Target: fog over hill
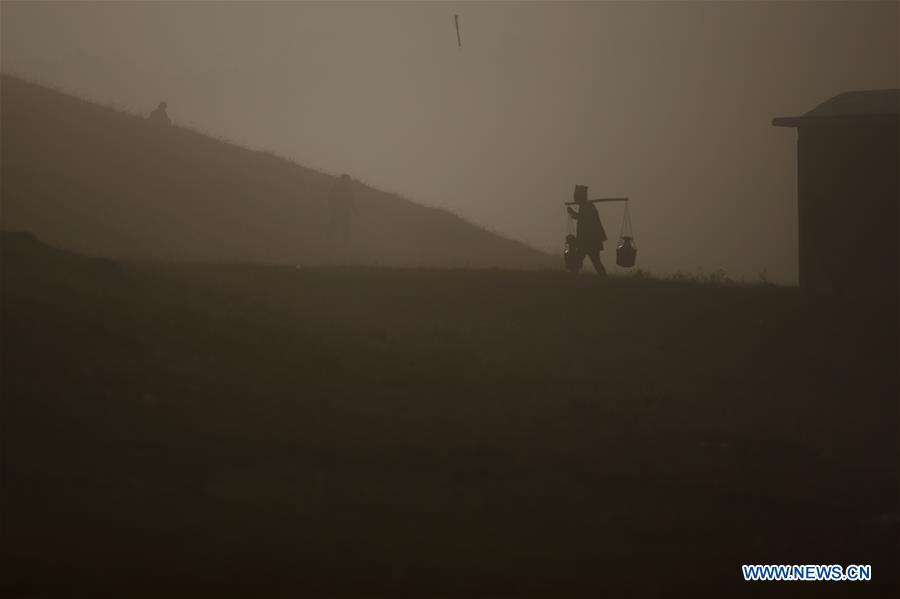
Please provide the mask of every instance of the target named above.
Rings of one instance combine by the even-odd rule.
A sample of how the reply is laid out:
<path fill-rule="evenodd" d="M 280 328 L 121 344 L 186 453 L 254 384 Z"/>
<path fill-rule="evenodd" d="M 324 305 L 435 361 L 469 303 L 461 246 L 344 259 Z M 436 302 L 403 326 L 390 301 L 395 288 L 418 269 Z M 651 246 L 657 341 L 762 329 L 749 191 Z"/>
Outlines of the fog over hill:
<path fill-rule="evenodd" d="M 353 182 L 358 211 L 349 248 L 336 241 L 330 229 L 327 196 L 336 178 L 267 153 L 249 150 L 181 127 L 155 127 L 145 119 L 4 75 L 0 87 L 0 124 L 2 128 L 2 227 L 7 230 L 30 230 L 54 245 L 92 254 L 131 259 L 198 260 L 227 260 L 306 265 L 356 264 L 390 266 L 540 268 L 556 266 L 558 259 L 480 228 L 444 210 L 420 206 L 404 198 Z"/>
<path fill-rule="evenodd" d="M 567 225 L 564 206 L 575 184 L 588 185 L 593 196 L 629 196 L 641 268 L 658 274 L 727 272 L 731 278 L 793 284 L 798 282 L 797 133 L 772 126 L 772 118 L 800 115 L 845 91 L 898 88 L 900 33 L 897 1 L 789 1 L 569 2 L 5 2 L 0 7 L 0 71 L 142 115 L 165 99 L 174 122 L 335 175 L 343 172 L 426 206 L 443 208 L 508 237 L 555 255 L 561 250 Z M 608 232 L 617 233 L 623 217 L 620 204 L 605 204 L 599 210 Z M 858 202 L 849 198 L 840 211 L 849 220 L 835 245 L 849 246 Z M 459 15 L 461 44 L 457 39 L 453 15 Z"/>

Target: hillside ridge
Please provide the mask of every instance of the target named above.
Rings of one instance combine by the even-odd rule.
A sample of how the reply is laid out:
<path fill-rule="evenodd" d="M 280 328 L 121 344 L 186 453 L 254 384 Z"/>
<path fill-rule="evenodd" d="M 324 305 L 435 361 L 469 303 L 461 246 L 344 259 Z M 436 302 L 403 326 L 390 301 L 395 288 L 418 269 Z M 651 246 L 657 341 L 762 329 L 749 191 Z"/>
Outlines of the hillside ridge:
<path fill-rule="evenodd" d="M 493 267 L 523 269 L 557 267 L 557 259 L 516 241 L 503 238 L 442 209 L 421 206 L 402 197 L 353 182 L 359 212 L 348 248 L 334 241 L 328 226 L 327 195 L 336 178 L 281 157 L 236 145 L 181 126 L 157 127 L 143 118 L 4 74 L 0 83 L 0 188 L 2 229 L 32 231 L 47 243 L 79 252 L 116 258 L 187 261 L 230 260 L 279 264 L 320 265 L 350 264 L 397 267 Z"/>

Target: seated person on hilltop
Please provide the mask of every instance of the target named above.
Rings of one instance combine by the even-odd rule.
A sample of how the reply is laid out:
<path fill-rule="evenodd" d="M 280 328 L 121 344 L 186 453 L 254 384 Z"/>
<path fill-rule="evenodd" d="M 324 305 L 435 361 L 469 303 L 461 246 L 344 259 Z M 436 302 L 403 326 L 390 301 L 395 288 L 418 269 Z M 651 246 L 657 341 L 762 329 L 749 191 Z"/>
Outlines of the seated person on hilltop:
<path fill-rule="evenodd" d="M 167 105 L 166 102 L 160 102 L 157 108 L 150 113 L 148 120 L 153 123 L 163 125 L 171 125 L 171 121 L 166 112 Z"/>

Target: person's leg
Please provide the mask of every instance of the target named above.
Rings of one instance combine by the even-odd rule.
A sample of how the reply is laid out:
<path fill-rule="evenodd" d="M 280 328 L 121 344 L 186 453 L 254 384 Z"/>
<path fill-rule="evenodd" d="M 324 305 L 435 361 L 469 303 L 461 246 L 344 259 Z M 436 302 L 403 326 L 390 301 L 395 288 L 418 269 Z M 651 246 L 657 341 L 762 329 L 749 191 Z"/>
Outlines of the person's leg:
<path fill-rule="evenodd" d="M 583 263 L 584 258 L 586 257 L 586 253 L 582 249 L 577 249 L 575 253 L 574 262 L 574 267 L 570 269 L 572 273 L 577 273 L 581 270 Z"/>
<path fill-rule="evenodd" d="M 594 251 L 588 254 L 598 276 L 605 277 L 607 274 L 605 269 L 602 263 L 599 255 L 599 251 Z"/>

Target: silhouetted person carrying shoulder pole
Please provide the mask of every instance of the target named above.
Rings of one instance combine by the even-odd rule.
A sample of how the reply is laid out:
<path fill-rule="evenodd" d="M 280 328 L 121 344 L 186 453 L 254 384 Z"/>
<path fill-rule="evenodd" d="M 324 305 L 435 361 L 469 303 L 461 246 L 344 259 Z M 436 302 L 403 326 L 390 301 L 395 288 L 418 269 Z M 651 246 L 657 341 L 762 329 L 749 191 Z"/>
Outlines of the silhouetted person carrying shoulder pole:
<path fill-rule="evenodd" d="M 571 207 L 567 208 L 569 215 L 577 221 L 576 235 L 575 272 L 580 270 L 584 257 L 589 257 L 598 276 L 606 276 L 606 271 L 600 259 L 599 253 L 603 248 L 603 244 L 607 238 L 595 206 L 587 200 L 587 188 L 579 185 L 575 187 L 574 200 L 578 207 L 578 212 Z"/>
<path fill-rule="evenodd" d="M 351 223 L 356 207 L 351 187 L 350 175 L 342 174 L 329 193 L 330 225 L 338 242 L 345 246 L 349 245 Z"/>

